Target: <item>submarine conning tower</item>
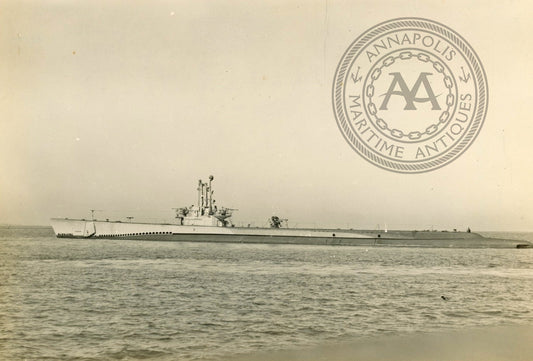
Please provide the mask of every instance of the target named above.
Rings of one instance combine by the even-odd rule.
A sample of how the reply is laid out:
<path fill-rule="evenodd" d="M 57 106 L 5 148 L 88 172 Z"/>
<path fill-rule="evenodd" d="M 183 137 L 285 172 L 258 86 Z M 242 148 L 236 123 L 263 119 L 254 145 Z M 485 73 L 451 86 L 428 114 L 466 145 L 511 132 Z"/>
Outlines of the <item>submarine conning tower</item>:
<path fill-rule="evenodd" d="M 214 214 L 213 209 L 215 201 L 213 199 L 212 181 L 214 180 L 214 176 L 210 174 L 209 179 L 209 183 L 205 183 L 199 178 L 197 192 L 198 190 L 198 207 L 201 213 L 200 215 L 204 215 L 206 214 L 210 215 Z"/>
<path fill-rule="evenodd" d="M 225 226 L 232 225 L 228 218 L 232 216 L 233 209 L 222 207 L 219 210 L 213 197 L 214 191 L 212 187 L 214 176 L 210 174 L 208 182 L 204 182 L 200 179 L 198 180 L 197 195 L 197 206 L 193 205 L 176 209 L 176 216 L 180 221 L 180 225 L 198 225 L 221 226 Z"/>

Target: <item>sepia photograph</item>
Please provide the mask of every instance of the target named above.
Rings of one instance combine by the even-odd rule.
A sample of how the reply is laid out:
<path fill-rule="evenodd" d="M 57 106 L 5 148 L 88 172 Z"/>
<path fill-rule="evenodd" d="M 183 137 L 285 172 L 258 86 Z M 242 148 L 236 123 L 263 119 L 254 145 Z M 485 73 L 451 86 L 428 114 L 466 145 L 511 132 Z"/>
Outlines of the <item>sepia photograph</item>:
<path fill-rule="evenodd" d="M 307 361 L 391 360 L 494 361 L 533 360 L 533 127 L 528 106 L 533 103 L 532 5 L 528 1 L 270 0 L 255 2 L 236 0 L 0 0 L 0 355 L 0 360 Z"/>

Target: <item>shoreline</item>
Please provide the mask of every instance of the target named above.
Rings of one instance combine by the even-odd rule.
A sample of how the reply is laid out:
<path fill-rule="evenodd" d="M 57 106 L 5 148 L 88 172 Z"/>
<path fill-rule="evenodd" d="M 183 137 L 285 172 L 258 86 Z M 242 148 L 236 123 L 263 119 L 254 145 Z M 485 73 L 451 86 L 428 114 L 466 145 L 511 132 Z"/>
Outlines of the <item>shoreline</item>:
<path fill-rule="evenodd" d="M 533 359 L 533 323 L 522 325 L 492 326 L 470 329 L 461 329 L 453 331 L 440 331 L 425 333 L 418 333 L 400 336 L 392 335 L 366 337 L 353 341 L 326 344 L 304 349 L 254 353 L 222 358 L 225 361 L 335 361 L 355 360 L 376 361 L 394 360 L 399 361 L 424 361 L 428 360 L 439 361 L 527 361 Z"/>

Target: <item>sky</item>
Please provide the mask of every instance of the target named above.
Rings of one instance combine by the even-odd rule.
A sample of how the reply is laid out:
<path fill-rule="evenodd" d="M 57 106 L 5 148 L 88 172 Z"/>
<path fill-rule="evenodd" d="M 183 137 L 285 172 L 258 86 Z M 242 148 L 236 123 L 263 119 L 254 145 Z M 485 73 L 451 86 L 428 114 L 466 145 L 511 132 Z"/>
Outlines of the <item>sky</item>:
<path fill-rule="evenodd" d="M 533 161 L 533 129 L 529 106 L 533 101 L 533 77 L 532 6 L 526 1 L 174 1 L 4 1 L 0 1 L 0 224 L 46 225 L 51 217 L 88 218 L 92 208 L 100 218 L 123 219 L 127 216 L 153 220 L 173 217 L 172 208 L 195 204 L 197 182 L 213 174 L 216 204 L 236 209 L 234 223 L 262 226 L 272 214 L 289 219 L 289 226 L 412 229 L 453 229 L 533 231 Z M 482 129 L 473 144 L 458 159 L 438 170 L 419 174 L 398 174 L 374 166 L 353 151 L 337 127 L 331 102 L 332 84 L 336 68 L 347 47 L 363 32 L 381 22 L 403 16 L 427 18 L 445 24 L 463 36 L 481 58 L 489 84 L 489 110 Z"/>

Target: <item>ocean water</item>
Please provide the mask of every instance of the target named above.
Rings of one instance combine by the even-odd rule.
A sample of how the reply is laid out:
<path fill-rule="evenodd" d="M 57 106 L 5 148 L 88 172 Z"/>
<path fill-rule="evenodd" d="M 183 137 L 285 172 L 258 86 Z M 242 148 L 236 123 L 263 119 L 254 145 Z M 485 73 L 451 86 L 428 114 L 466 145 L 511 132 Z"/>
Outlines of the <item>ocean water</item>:
<path fill-rule="evenodd" d="M 0 360 L 216 360 L 281 350 L 302 349 L 388 335 L 429 334 L 441 331 L 507 325 L 533 325 L 533 249 L 463 249 L 273 245 L 56 239 L 49 228 L 1 227 L 0 232 Z M 533 241 L 532 233 L 498 235 Z"/>

